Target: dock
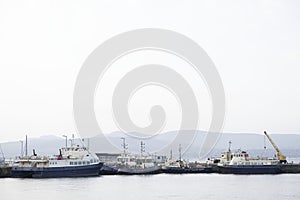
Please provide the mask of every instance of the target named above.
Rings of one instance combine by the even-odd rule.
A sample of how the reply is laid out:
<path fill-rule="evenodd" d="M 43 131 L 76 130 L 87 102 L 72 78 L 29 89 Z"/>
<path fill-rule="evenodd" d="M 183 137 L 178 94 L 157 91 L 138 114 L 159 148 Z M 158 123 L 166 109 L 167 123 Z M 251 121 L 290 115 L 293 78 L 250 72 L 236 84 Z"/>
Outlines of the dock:
<path fill-rule="evenodd" d="M 282 173 L 300 173 L 300 164 L 284 164 L 280 167 L 282 168 Z"/>

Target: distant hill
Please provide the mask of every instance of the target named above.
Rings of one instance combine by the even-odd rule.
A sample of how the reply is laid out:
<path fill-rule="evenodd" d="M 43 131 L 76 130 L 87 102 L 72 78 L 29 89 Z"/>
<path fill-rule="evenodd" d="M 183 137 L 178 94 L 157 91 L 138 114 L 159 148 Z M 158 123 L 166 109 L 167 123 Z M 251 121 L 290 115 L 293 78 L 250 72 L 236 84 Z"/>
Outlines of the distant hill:
<path fill-rule="evenodd" d="M 264 150 L 264 136 L 260 134 L 246 133 L 224 133 L 220 135 L 218 142 L 217 142 L 210 156 L 218 156 L 221 150 L 228 149 L 228 143 L 230 140 L 232 149 L 241 149 L 249 151 L 259 155 L 263 153 L 263 152 L 270 156 L 274 155 L 275 152 L 269 141 L 265 139 L 267 150 Z M 96 152 L 103 152 L 114 153 L 122 151 L 121 144 L 121 137 L 125 137 L 128 145 L 128 151 L 138 153 L 140 150 L 140 139 L 127 136 L 120 132 L 114 132 L 105 136 L 100 136 L 89 139 L 90 149 Z M 65 146 L 65 140 L 60 137 L 50 135 L 37 138 L 28 138 L 28 154 L 32 155 L 32 149 L 35 149 L 38 154 L 43 155 L 51 155 L 58 154 L 58 149 Z M 300 157 L 300 134 L 270 134 L 272 138 L 282 151 L 291 156 L 295 156 Z M 145 146 L 147 152 L 155 153 L 155 150 L 171 142 L 175 137 L 177 133 L 176 131 L 171 131 L 159 135 L 149 140 L 146 139 L 142 141 L 147 144 Z M 207 134 L 205 131 L 196 131 L 195 137 L 194 141 L 188 150 L 183 154 L 187 158 L 197 158 L 202 144 Z M 21 142 L 9 142 L 0 144 L 6 158 L 13 158 L 20 155 L 21 151 Z M 88 143 L 86 139 L 83 143 L 79 138 L 74 141 L 78 144 L 83 144 L 87 147 Z M 178 157 L 178 149 L 173 149 L 173 155 Z M 107 145 L 106 139 L 116 146 L 111 149 L 111 145 Z M 184 134 L 194 134 L 194 131 L 184 131 Z M 189 145 L 183 143 L 182 146 L 185 147 Z M 164 153 L 165 155 L 169 155 L 169 151 Z"/>

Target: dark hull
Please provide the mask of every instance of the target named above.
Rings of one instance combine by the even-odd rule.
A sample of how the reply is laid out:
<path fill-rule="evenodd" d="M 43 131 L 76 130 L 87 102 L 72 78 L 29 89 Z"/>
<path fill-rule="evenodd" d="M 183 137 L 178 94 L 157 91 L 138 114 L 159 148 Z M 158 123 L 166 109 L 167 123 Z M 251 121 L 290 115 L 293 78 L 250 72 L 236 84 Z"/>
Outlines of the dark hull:
<path fill-rule="evenodd" d="M 158 174 L 162 172 L 161 167 L 155 166 L 156 167 L 140 168 L 134 168 L 122 167 L 118 169 L 118 174 L 123 175 L 141 175 L 154 174 Z"/>
<path fill-rule="evenodd" d="M 174 174 L 178 174 L 195 173 L 211 173 L 213 172 L 212 168 L 189 168 L 173 167 L 166 167 L 164 168 L 163 169 L 163 173 Z"/>
<path fill-rule="evenodd" d="M 6 166 L 0 166 L 0 178 L 12 177 L 11 176 L 11 171 L 12 167 Z"/>
<path fill-rule="evenodd" d="M 118 173 L 118 169 L 116 169 L 116 168 L 104 165 L 103 166 L 100 170 L 100 174 L 103 175 L 117 175 Z"/>
<path fill-rule="evenodd" d="M 282 170 L 280 165 L 240 165 L 232 166 L 226 165 L 228 166 L 214 166 L 213 169 L 216 172 L 224 174 L 277 174 L 282 173 Z"/>
<path fill-rule="evenodd" d="M 103 163 L 99 163 L 99 164 L 85 166 L 63 167 L 52 167 L 42 168 L 22 167 L 13 167 L 12 170 L 12 177 L 17 178 L 53 178 L 74 177 L 85 177 L 98 176 L 100 170 L 103 165 Z"/>

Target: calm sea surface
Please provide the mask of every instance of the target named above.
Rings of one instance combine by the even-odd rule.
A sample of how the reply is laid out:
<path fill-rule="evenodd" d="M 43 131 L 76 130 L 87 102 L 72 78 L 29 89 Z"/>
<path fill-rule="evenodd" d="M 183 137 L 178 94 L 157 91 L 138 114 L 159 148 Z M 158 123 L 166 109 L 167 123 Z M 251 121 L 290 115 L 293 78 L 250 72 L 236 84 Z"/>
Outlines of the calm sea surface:
<path fill-rule="evenodd" d="M 92 178 L 75 178 L 53 179 L 0 179 L 0 200 L 19 199 L 29 199 L 70 200 L 88 200 L 93 199 L 97 200 L 112 199 L 128 200 L 141 199 L 214 199 L 270 199 L 274 200 L 289 199 L 300 199 L 300 174 L 262 175 L 231 175 L 209 174 L 196 174 L 174 175 L 161 174 L 157 175 L 137 176 L 104 176 Z"/>

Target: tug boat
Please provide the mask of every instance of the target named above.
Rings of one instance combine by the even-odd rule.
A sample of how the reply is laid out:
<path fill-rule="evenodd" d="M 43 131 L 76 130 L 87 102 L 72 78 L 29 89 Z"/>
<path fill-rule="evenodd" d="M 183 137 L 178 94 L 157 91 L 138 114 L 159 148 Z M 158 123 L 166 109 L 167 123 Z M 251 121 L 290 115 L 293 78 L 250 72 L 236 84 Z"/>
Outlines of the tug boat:
<path fill-rule="evenodd" d="M 177 160 L 179 161 L 171 162 L 167 162 L 162 168 L 163 173 L 172 174 L 177 174 L 194 173 L 211 173 L 213 172 L 211 167 L 209 167 L 199 164 L 194 164 L 192 165 L 183 160 Z"/>
<path fill-rule="evenodd" d="M 73 177 L 83 177 L 98 176 L 100 170 L 103 165 L 99 160 L 96 155 L 89 152 L 86 147 L 81 147 L 78 145 L 73 145 L 73 143 L 71 147 L 60 148 L 59 155 L 49 157 L 37 156 L 34 150 L 32 156 L 20 157 L 12 168 L 11 175 L 15 178 L 50 178 Z"/>

